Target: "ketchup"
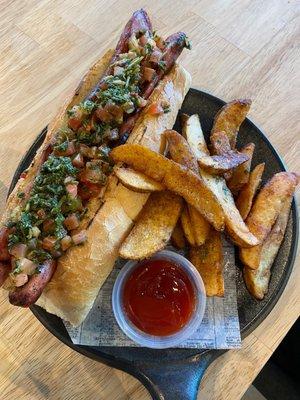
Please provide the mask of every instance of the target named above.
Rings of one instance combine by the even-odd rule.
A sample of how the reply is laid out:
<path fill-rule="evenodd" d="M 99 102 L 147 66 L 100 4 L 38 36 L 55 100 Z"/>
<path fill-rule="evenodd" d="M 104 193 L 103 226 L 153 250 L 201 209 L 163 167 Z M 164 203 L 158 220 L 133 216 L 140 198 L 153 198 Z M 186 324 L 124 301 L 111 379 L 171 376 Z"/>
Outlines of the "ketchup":
<path fill-rule="evenodd" d="M 189 278 L 182 268 L 166 260 L 158 259 L 144 262 L 135 269 L 130 276 L 124 286 L 123 301 L 126 314 L 133 324 L 138 328 L 148 334 L 159 336 L 164 336 L 176 333 L 188 322 L 195 307 L 195 291 Z"/>

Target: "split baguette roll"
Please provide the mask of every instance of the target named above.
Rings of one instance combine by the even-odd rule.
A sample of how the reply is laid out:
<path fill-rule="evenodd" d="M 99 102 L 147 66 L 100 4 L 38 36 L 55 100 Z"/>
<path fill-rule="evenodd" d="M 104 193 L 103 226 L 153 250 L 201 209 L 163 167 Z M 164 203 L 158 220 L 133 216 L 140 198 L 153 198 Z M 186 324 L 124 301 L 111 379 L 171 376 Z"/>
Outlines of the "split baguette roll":
<path fill-rule="evenodd" d="M 72 247 L 59 259 L 56 271 L 37 302 L 43 308 L 76 326 L 81 324 L 91 309 L 99 291 L 102 285 L 110 273 L 118 256 L 119 247 L 132 228 L 133 223 L 147 200 L 149 194 L 134 192 L 124 187 L 113 174 L 109 177 L 105 192 L 101 199 L 97 199 L 89 204 L 88 221 L 83 221 L 88 226 L 86 243 Z M 165 130 L 173 127 L 179 109 L 190 86 L 191 78 L 188 72 L 176 63 L 169 73 L 162 79 L 149 98 L 148 105 L 143 109 L 127 142 L 141 144 L 155 151 L 160 151 L 161 145 L 161 135 Z M 92 67 L 49 127 L 45 141 L 25 179 L 21 179 L 16 188 L 10 197 L 8 209 L 13 209 L 17 204 L 18 200 L 15 194 L 29 183 L 35 175 L 43 152 L 53 135 L 65 122 L 66 110 L 83 99 L 88 94 L 104 72 L 110 59 L 112 52 L 108 51 L 97 64 L 96 62 Z M 157 116 L 149 115 L 147 111 L 150 104 L 159 102 L 168 102 L 170 106 L 170 112 Z"/>

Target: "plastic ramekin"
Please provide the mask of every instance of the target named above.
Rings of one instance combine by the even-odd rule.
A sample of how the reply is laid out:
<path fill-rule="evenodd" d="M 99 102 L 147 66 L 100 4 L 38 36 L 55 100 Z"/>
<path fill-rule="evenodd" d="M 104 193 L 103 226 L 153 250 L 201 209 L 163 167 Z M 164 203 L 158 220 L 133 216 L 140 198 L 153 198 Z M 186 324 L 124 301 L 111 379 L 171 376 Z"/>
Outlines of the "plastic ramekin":
<path fill-rule="evenodd" d="M 176 347 L 191 336 L 197 329 L 200 325 L 204 314 L 206 303 L 206 297 L 205 288 L 201 276 L 193 265 L 184 257 L 172 251 L 165 250 L 157 253 L 150 258 L 150 260 L 157 259 L 167 260 L 182 268 L 189 278 L 194 288 L 196 298 L 193 312 L 189 320 L 183 328 L 177 332 L 173 334 L 165 336 L 158 336 L 147 334 L 136 327 L 129 319 L 123 306 L 123 292 L 125 283 L 133 271 L 140 265 L 141 261 L 130 261 L 125 264 L 118 275 L 113 288 L 112 297 L 112 305 L 114 314 L 117 322 L 122 331 L 131 339 L 138 344 L 144 347 L 160 349 L 172 347 Z"/>

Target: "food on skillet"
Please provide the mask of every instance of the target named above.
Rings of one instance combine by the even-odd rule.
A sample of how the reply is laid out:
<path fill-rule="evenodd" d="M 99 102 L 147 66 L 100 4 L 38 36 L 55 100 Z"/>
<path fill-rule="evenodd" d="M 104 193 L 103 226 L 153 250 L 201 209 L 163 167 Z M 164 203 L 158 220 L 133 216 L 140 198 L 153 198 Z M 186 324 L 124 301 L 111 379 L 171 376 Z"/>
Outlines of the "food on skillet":
<path fill-rule="evenodd" d="M 88 313 L 102 284 L 113 267 L 121 243 L 130 229 L 134 220 L 147 200 L 148 194 L 138 194 L 123 187 L 112 173 L 113 165 L 109 155 L 110 150 L 126 142 L 139 143 L 158 152 L 160 148 L 160 136 L 164 130 L 173 126 L 179 108 L 190 85 L 190 75 L 175 62 L 183 49 L 189 45 L 186 35 L 180 31 L 164 40 L 154 32 L 148 16 L 143 9 L 135 12 L 124 28 L 115 50 L 109 51 L 91 67 L 76 90 L 72 93 L 59 113 L 49 126 L 45 140 L 29 169 L 24 172 L 8 200 L 0 234 L 0 279 L 8 291 L 11 304 L 26 307 L 37 302 L 47 310 L 75 324 L 79 324 Z"/>
<path fill-rule="evenodd" d="M 190 86 L 190 76 L 176 61 L 183 49 L 189 46 L 185 33 L 180 32 L 169 36 L 165 41 L 156 34 L 145 11 L 136 11 L 127 24 L 114 51 L 109 51 L 93 65 L 48 128 L 45 140 L 29 169 L 24 172 L 8 200 L 0 231 L 0 283 L 8 291 L 11 304 L 26 307 L 34 303 L 78 326 L 83 321 L 91 308 L 100 288 L 113 267 L 118 255 L 135 259 L 148 256 L 164 246 L 176 230 L 173 240 L 181 248 L 184 241 L 178 223 L 180 217 L 186 239 L 193 248 L 189 253 L 200 270 L 205 265 L 204 252 L 219 248 L 216 259 L 219 268 L 207 270 L 206 282 L 209 295 L 223 295 L 222 258 L 219 232 L 225 228 L 233 243 L 239 246 L 248 288 L 257 298 L 262 298 L 267 290 L 270 266 L 276 254 L 286 223 L 278 217 L 280 212 L 289 213 L 284 206 L 295 190 L 298 178 L 292 173 L 277 174 L 266 187 L 273 187 L 269 195 L 275 202 L 269 207 L 265 187 L 251 206 L 261 178 L 263 167 L 250 171 L 254 148 L 251 143 L 239 153 L 236 148 L 237 133 L 250 107 L 251 100 L 236 100 L 225 105 L 216 116 L 211 134 L 212 155 L 208 150 L 197 115 L 183 117 L 183 136 L 168 130 L 173 127 L 177 113 Z M 169 155 L 164 156 L 167 137 Z M 245 270 L 256 267 L 257 275 Z M 263 275 L 264 279 L 263 289 L 258 289 Z M 140 240 L 149 236 L 142 247 Z M 236 203 L 230 189 L 238 196 Z M 243 197 L 248 204 L 241 204 Z M 182 213 L 182 197 L 185 202 Z"/>
<path fill-rule="evenodd" d="M 179 193 L 183 185 L 186 190 L 180 193 L 186 201 L 181 214 L 180 220 L 182 228 L 177 223 L 172 234 L 172 244 L 179 249 L 185 246 L 183 234 L 189 246 L 190 259 L 202 275 L 208 296 L 222 296 L 224 292 L 223 271 L 223 258 L 220 235 L 209 223 L 204 211 L 195 209 L 190 197 L 193 192 L 190 177 L 192 172 L 212 191 L 225 216 L 225 230 L 232 242 L 240 247 L 240 253 L 244 262 L 244 280 L 249 291 L 256 299 L 262 299 L 267 292 L 270 278 L 270 270 L 284 236 L 292 197 L 299 179 L 298 174 L 283 172 L 275 175 L 259 193 L 255 200 L 264 169 L 264 163 L 256 165 L 250 172 L 254 146 L 251 142 L 240 151 L 247 155 L 247 161 L 230 170 L 226 180 L 203 170 L 201 161 L 205 156 L 211 157 L 200 125 L 198 114 L 190 116 L 182 114 L 182 136 L 174 130 L 167 130 L 164 135 L 167 139 L 168 157 L 184 167 L 180 179 L 176 178 L 178 188 L 172 187 L 169 182 L 173 179 L 166 175 L 167 165 L 173 165 L 165 157 L 155 155 L 150 151 L 141 147 L 122 146 L 112 151 L 111 156 L 116 161 L 125 163 L 122 168 L 128 167 L 143 173 L 144 180 L 149 179 Z M 235 100 L 222 108 L 227 114 L 218 113 L 217 118 L 222 114 L 222 129 L 228 128 L 233 135 L 235 143 L 238 127 L 246 116 L 245 107 L 250 105 L 249 101 Z M 211 134 L 211 146 L 213 154 L 223 155 L 236 150 L 231 147 L 226 131 L 216 131 Z M 195 229 L 190 213 L 193 208 L 209 227 L 202 236 L 201 244 L 197 244 Z M 123 255 L 127 258 L 139 258 L 138 250 L 130 255 Z M 228 186 L 234 187 L 235 200 Z M 233 116 L 233 110 L 237 107 L 238 116 Z M 201 220 L 197 225 L 198 230 L 203 227 Z M 219 214 L 212 213 L 214 219 Z M 214 226 L 219 232 L 222 228 Z M 226 122 L 226 115 L 231 120 Z M 148 232 L 149 237 L 153 232 Z"/>
<path fill-rule="evenodd" d="M 199 169 L 196 158 L 192 152 L 187 142 L 180 134 L 173 130 L 167 130 L 164 135 L 167 141 L 169 154 L 172 160 L 192 170 L 197 175 L 199 175 Z M 185 212 L 186 218 L 182 217 L 182 226 L 188 237 L 190 237 L 189 243 L 192 245 L 200 245 L 205 242 L 209 231 L 209 223 L 196 208 L 188 204 Z"/>
<path fill-rule="evenodd" d="M 287 172 L 281 172 L 274 175 L 261 190 L 258 194 L 254 202 L 246 221 L 249 228 L 258 238 L 260 240 L 260 244 L 249 249 L 241 248 L 240 251 L 240 257 L 243 264 L 252 269 L 256 270 L 259 266 L 263 244 L 271 230 L 277 218 L 281 212 L 285 201 L 292 196 L 298 183 L 299 178 L 296 174 Z"/>
<path fill-rule="evenodd" d="M 205 287 L 207 296 L 217 296 L 222 297 L 224 294 L 223 263 L 223 251 L 222 246 L 221 233 L 216 231 L 212 227 L 203 246 L 191 247 L 189 251 L 189 259 L 198 270 L 203 280 Z"/>
<path fill-rule="evenodd" d="M 292 196 L 289 196 L 284 202 L 282 208 L 270 233 L 263 244 L 258 268 L 254 270 L 244 265 L 243 272 L 244 280 L 249 291 L 253 296 L 259 300 L 263 299 L 267 292 L 271 275 L 271 267 L 277 254 L 284 237 L 285 232 L 290 212 Z"/>

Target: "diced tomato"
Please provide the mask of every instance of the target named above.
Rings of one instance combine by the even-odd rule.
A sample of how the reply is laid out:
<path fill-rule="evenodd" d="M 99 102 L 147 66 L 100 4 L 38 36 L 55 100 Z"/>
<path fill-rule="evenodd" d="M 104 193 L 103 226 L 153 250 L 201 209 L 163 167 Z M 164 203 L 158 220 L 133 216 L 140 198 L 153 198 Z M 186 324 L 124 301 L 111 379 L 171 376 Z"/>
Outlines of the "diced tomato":
<path fill-rule="evenodd" d="M 100 185 L 96 184 L 89 183 L 87 182 L 83 182 L 85 183 L 80 183 L 78 189 L 78 194 L 80 198 L 84 201 L 94 197 L 98 197 L 100 195 L 102 188 Z"/>
<path fill-rule="evenodd" d="M 55 150 L 55 154 L 61 156 L 69 156 L 73 155 L 76 152 L 75 143 L 72 141 L 68 143 L 66 150 L 63 151 Z"/>
<path fill-rule="evenodd" d="M 84 165 L 84 161 L 82 155 L 79 153 L 73 158 L 72 163 L 76 168 L 82 168 Z"/>
<path fill-rule="evenodd" d="M 95 112 L 96 116 L 103 122 L 105 123 L 109 123 L 113 120 L 113 116 L 108 112 L 106 108 L 99 107 Z"/>
<path fill-rule="evenodd" d="M 66 187 L 66 189 L 69 195 L 74 198 L 77 196 L 77 184 L 67 184 Z"/>
<path fill-rule="evenodd" d="M 44 219 L 46 217 L 46 213 L 45 210 L 41 209 L 40 208 L 37 212 L 37 216 L 41 219 Z"/>
<path fill-rule="evenodd" d="M 98 160 L 93 160 L 95 161 L 90 161 L 86 163 L 86 165 L 85 169 L 81 172 L 79 177 L 80 181 L 85 183 L 100 184 L 104 184 L 106 180 L 106 176 L 102 170 L 102 162 Z"/>
<path fill-rule="evenodd" d="M 148 110 L 147 109 L 148 114 L 153 115 L 160 115 L 164 113 L 164 111 L 161 105 L 157 103 L 153 103 L 149 105 Z"/>
<path fill-rule="evenodd" d="M 116 121 L 116 122 L 121 123 L 123 122 L 123 115 L 124 111 L 120 106 L 112 104 L 109 104 L 105 106 L 105 109 L 113 116 Z"/>
<path fill-rule="evenodd" d="M 94 156 L 94 154 L 91 148 L 88 146 L 84 144 L 80 144 L 79 151 L 82 156 L 88 158 L 93 158 Z"/>
<path fill-rule="evenodd" d="M 72 214 L 70 214 L 64 221 L 64 226 L 69 230 L 73 230 L 77 228 L 78 228 L 79 224 L 79 220 L 76 214 L 74 213 Z"/>
<path fill-rule="evenodd" d="M 43 222 L 43 231 L 48 232 L 54 229 L 55 225 L 55 224 L 53 220 L 54 219 L 48 219 Z"/>
<path fill-rule="evenodd" d="M 143 79 L 149 82 L 153 80 L 156 75 L 156 71 L 153 68 L 145 67 L 143 69 Z"/>
<path fill-rule="evenodd" d="M 42 245 L 43 249 L 48 250 L 53 250 L 56 243 L 56 238 L 52 236 L 48 236 L 43 239 Z"/>
<path fill-rule="evenodd" d="M 60 242 L 62 250 L 65 251 L 71 246 L 72 242 L 71 236 L 67 235 L 62 239 L 61 238 L 61 242 Z"/>
<path fill-rule="evenodd" d="M 101 84 L 100 82 L 99 88 L 104 91 L 104 90 L 108 89 L 108 84 L 106 82 L 102 82 Z"/>
<path fill-rule="evenodd" d="M 77 131 L 80 127 L 82 123 L 80 119 L 74 118 L 69 118 L 68 123 L 69 129 L 70 127 L 73 131 Z"/>

